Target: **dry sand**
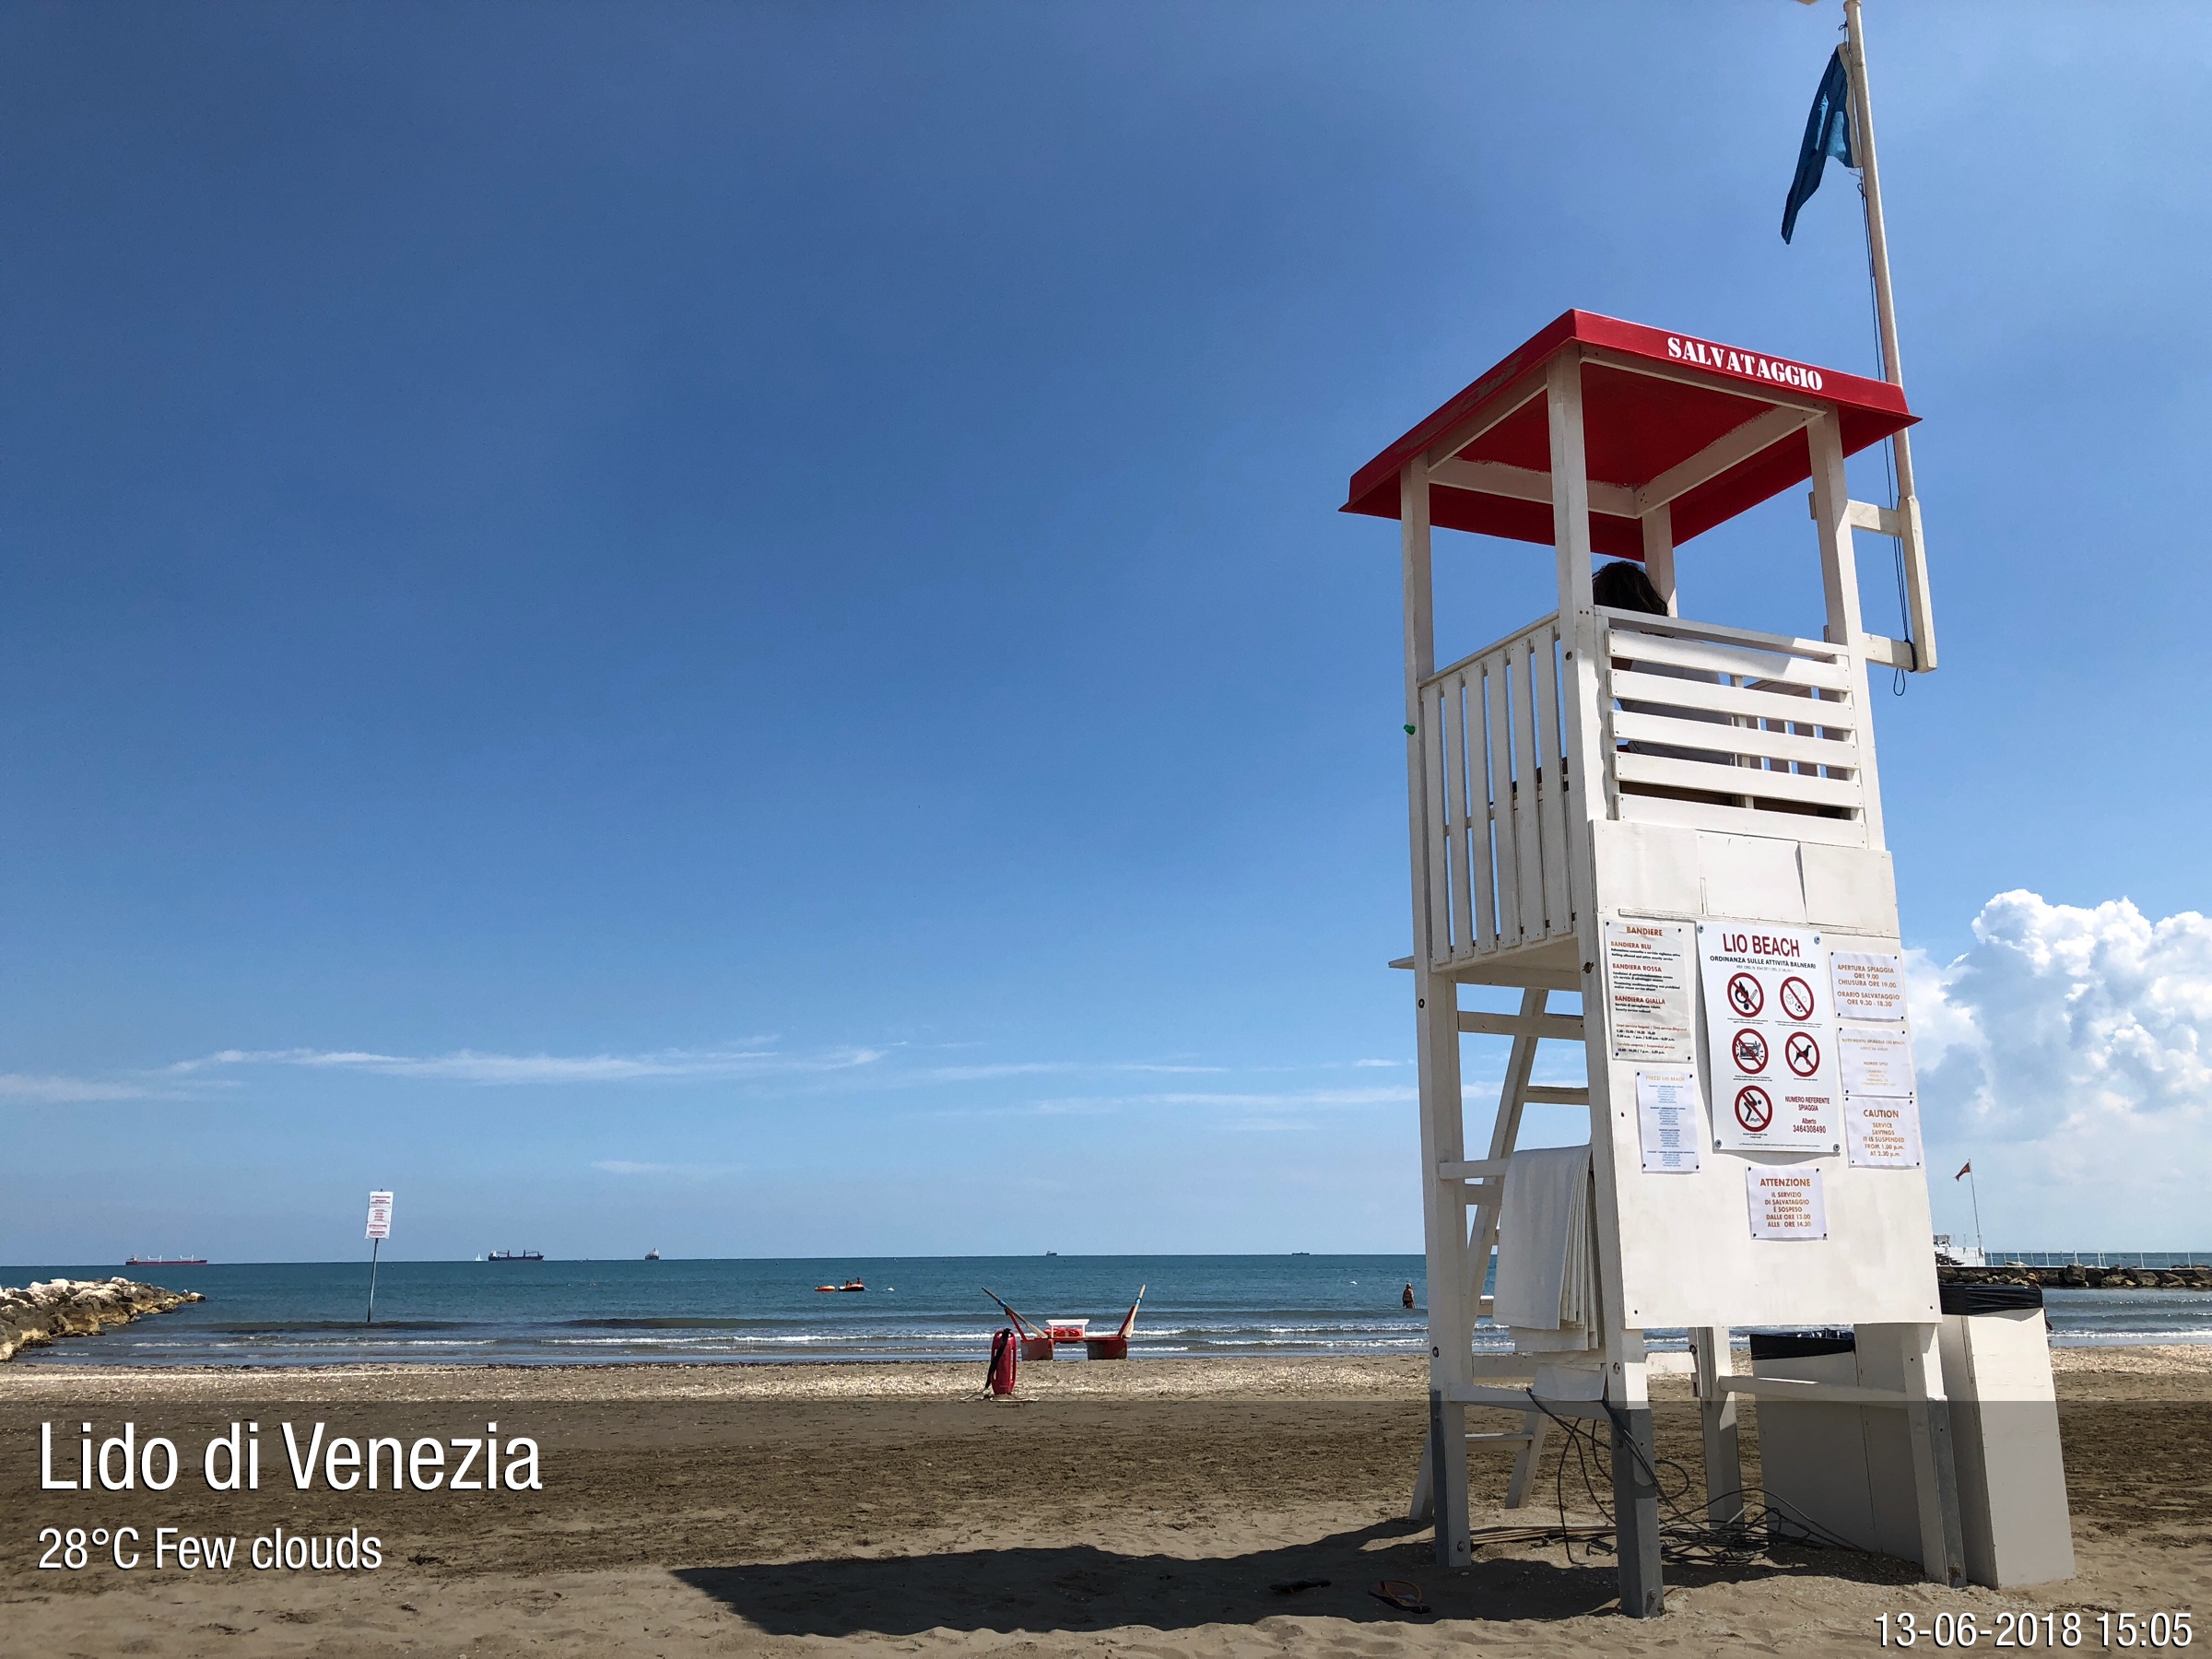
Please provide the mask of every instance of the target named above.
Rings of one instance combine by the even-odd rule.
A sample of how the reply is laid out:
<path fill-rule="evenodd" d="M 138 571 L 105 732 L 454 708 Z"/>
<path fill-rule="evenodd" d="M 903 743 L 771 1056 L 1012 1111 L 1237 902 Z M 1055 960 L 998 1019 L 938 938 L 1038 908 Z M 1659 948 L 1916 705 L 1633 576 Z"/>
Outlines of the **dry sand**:
<path fill-rule="evenodd" d="M 1400 1520 L 1423 1430 L 1424 1371 L 1418 1361 L 1162 1361 L 1025 1367 L 1019 1405 L 977 1399 L 980 1366 L 814 1366 L 143 1371 L 37 1365 L 0 1370 L 1 1630 L 9 1654 L 735 1654 L 856 1652 L 1191 1654 L 1869 1653 L 1878 1651 L 1880 1613 L 2015 1609 L 2212 1610 L 2212 1348 L 2062 1350 L 2057 1362 L 2080 1577 L 2040 1591 L 1942 1593 L 1901 1563 L 1835 1551 L 1778 1550 L 1743 1569 L 1670 1568 L 1669 1615 L 1645 1623 L 1617 1617 L 1611 1560 L 1543 1541 L 1490 1547 L 1459 1574 L 1434 1568 L 1428 1532 Z M 296 1491 L 273 1444 L 258 1493 L 211 1495 L 198 1477 L 197 1447 L 234 1418 L 353 1434 L 464 1435 L 490 1418 L 545 1445 L 544 1491 L 489 1494 Z M 47 1524 L 160 1524 L 250 1538 L 278 1524 L 311 1535 L 359 1527 L 382 1538 L 387 1563 L 377 1572 L 39 1571 L 35 1533 Z M 186 1447 L 192 1462 L 173 1490 L 78 1497 L 37 1490 L 38 1424 L 94 1420 L 104 1435 L 124 1417 Z M 1531 1509 L 1502 1512 L 1506 1453 L 1476 1453 L 1477 1525 L 1558 1520 L 1556 1458 Z M 1696 1468 L 1694 1425 L 1679 1379 L 1660 1385 L 1662 1453 Z M 1419 1583 L 1435 1613 L 1402 1615 L 1365 1593 L 1384 1577 Z M 1570 1518 L 1594 1518 L 1571 1462 L 1564 1484 Z M 1284 1596 L 1271 1583 L 1311 1577 L 1330 1585 Z"/>

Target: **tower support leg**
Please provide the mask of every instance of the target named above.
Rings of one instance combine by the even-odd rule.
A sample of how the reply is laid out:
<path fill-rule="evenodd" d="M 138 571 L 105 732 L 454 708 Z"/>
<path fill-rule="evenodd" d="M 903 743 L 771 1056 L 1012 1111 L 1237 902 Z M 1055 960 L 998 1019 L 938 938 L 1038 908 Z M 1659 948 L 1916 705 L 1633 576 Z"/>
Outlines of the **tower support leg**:
<path fill-rule="evenodd" d="M 1439 1566 L 1450 1568 L 1468 1566 L 1472 1557 L 1469 1507 L 1467 1445 L 1465 1406 L 1445 1400 L 1441 1390 L 1431 1389 L 1430 1397 L 1429 1477 L 1435 1519 L 1436 1557 Z"/>
<path fill-rule="evenodd" d="M 1691 1331 L 1699 1397 L 1708 1519 L 1715 1527 L 1732 1525 L 1743 1519 L 1744 1500 L 1736 1395 L 1721 1391 L 1717 1381 L 1732 1373 L 1732 1357 L 1726 1327 L 1708 1327 Z"/>
<path fill-rule="evenodd" d="M 1965 1583 L 1962 1535 L 1947 1405 L 1941 1371 L 1936 1325 L 1901 1324 L 1862 1324 L 1855 1328 L 1862 1350 L 1892 1344 L 1909 1403 L 1905 1410 L 1925 1581 L 1959 1588 Z M 1867 1360 L 1863 1353 L 1862 1376 Z"/>
<path fill-rule="evenodd" d="M 1631 1618 L 1656 1617 L 1665 1610 L 1657 1489 L 1650 1472 L 1656 1467 L 1652 1414 L 1648 1403 L 1618 1407 L 1609 1412 L 1612 1426 L 1611 1456 L 1613 1494 L 1616 1519 L 1620 1611 Z"/>
<path fill-rule="evenodd" d="M 1434 1438 L 1432 1430 L 1426 1436 L 1418 1463 L 1406 1519 L 1413 1524 L 1427 1523 L 1433 1514 Z"/>
<path fill-rule="evenodd" d="M 1518 1509 L 1524 1505 L 1541 1462 L 1548 1420 L 1541 1412 L 1532 1410 L 1524 1416 L 1524 1432 L 1528 1438 L 1517 1454 L 1509 1484 L 1506 1503 L 1507 1509 Z"/>

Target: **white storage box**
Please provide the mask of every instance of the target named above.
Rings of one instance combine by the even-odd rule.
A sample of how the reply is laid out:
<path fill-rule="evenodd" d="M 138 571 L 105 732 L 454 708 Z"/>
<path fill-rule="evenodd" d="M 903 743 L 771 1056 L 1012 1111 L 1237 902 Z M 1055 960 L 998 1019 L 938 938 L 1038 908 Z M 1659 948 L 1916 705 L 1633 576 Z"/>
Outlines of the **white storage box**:
<path fill-rule="evenodd" d="M 1895 1408 L 1761 1397 L 1756 1406 L 1762 1488 L 1780 1516 L 1772 1529 L 1777 1538 L 1836 1543 L 1914 1562 L 1921 1558 L 1921 1542 L 1905 1413 Z M 1750 1339 L 1753 1375 L 1854 1387 L 1897 1389 L 1901 1382 L 1895 1367 L 1863 1362 L 1853 1332 L 1847 1330 L 1753 1334 Z"/>
<path fill-rule="evenodd" d="M 2001 1588 L 2070 1580 L 2076 1571 L 2041 1289 L 2035 1285 L 1946 1285 L 1941 1288 L 1940 1352 L 1951 1418 L 1967 1575 L 1974 1583 Z"/>

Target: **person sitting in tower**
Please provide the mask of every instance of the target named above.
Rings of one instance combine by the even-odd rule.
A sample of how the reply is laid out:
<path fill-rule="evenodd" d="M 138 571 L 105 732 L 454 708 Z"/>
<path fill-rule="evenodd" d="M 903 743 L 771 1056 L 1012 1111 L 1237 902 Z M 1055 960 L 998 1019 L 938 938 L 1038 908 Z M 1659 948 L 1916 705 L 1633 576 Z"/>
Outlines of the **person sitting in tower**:
<path fill-rule="evenodd" d="M 1662 616 L 1668 615 L 1668 608 L 1641 565 L 1625 560 L 1615 560 L 1601 567 L 1593 576 L 1593 598 L 1595 605 L 1612 609 Z"/>
<path fill-rule="evenodd" d="M 1594 604 L 1609 609 L 1657 616 L 1669 615 L 1668 608 L 1641 564 L 1616 559 L 1597 569 L 1592 580 Z M 1699 761 L 1717 765 L 1734 764 L 1731 758 L 1717 752 L 1625 740 L 1618 746 L 1621 750 L 1660 758 Z M 1711 791 L 1643 782 L 1622 783 L 1623 792 L 1722 805 L 1732 804 L 1734 796 Z M 1669 665 L 1613 657 L 1612 668 L 1675 678 L 1712 680 L 1711 674 Z M 1625 712 L 1662 714 L 1679 719 L 1696 719 L 1726 725 L 1725 715 L 1623 700 L 1616 705 Z"/>

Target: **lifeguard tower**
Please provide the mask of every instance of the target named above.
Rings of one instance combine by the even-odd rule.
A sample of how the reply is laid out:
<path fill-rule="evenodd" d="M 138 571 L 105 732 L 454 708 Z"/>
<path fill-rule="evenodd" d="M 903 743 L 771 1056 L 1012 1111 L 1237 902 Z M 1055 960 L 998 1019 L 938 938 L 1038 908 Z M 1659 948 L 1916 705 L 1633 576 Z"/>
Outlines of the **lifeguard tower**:
<path fill-rule="evenodd" d="M 1652 1615 L 1664 1606 L 1645 1333 L 1688 1327 L 1704 1430 L 1709 1514 L 1722 1522 L 1741 1512 L 1734 1399 L 1745 1394 L 1836 1407 L 1884 1425 L 1897 1453 L 1869 1478 L 1932 1581 L 1960 1583 L 1963 1557 L 1938 1344 L 1941 1317 L 1900 975 L 1899 924 L 1870 717 L 1869 670 L 1932 665 L 1932 626 L 1916 523 L 1848 496 L 1844 459 L 1914 422 L 1896 385 L 1578 311 L 1559 317 L 1359 470 L 1345 511 L 1401 521 L 1414 942 L 1415 985 L 1431 1357 L 1430 1428 L 1416 1512 L 1433 1501 L 1441 1563 L 1470 1560 L 1465 1410 L 1488 1406 L 1520 1413 L 1519 1451 L 1509 1503 L 1524 1496 L 1549 1417 L 1590 1419 L 1610 1432 L 1623 1611 Z M 1827 614 L 1816 638 L 1785 637 L 1679 615 L 1677 549 L 1703 532 L 1807 481 Z M 1558 609 L 1440 667 L 1431 618 L 1432 533 L 1440 528 L 1553 547 Z M 1731 1373 L 1730 1326 L 1852 1327 L 1853 1381 Z M 1862 618 L 1853 536 L 1861 529 L 1905 539 L 1913 644 L 1868 633 Z M 1488 1146 L 1471 1157 L 1461 1094 L 1465 1034 L 1512 1038 Z M 1588 1152 L 1514 1156 L 1524 1105 L 1587 1105 Z M 1664 614 L 1594 604 L 1594 562 L 1608 557 L 1641 562 Z M 1587 1087 L 1535 1085 L 1537 1043 L 1550 1039 L 1583 1049 Z M 1475 1326 L 1486 1314 L 1512 1328 L 1513 1354 L 1475 1353 Z M 1461 985 L 1517 990 L 1510 1010 L 1463 1006 Z M 1482 1294 L 1492 1244 L 1500 1244 L 1497 1299 Z"/>

